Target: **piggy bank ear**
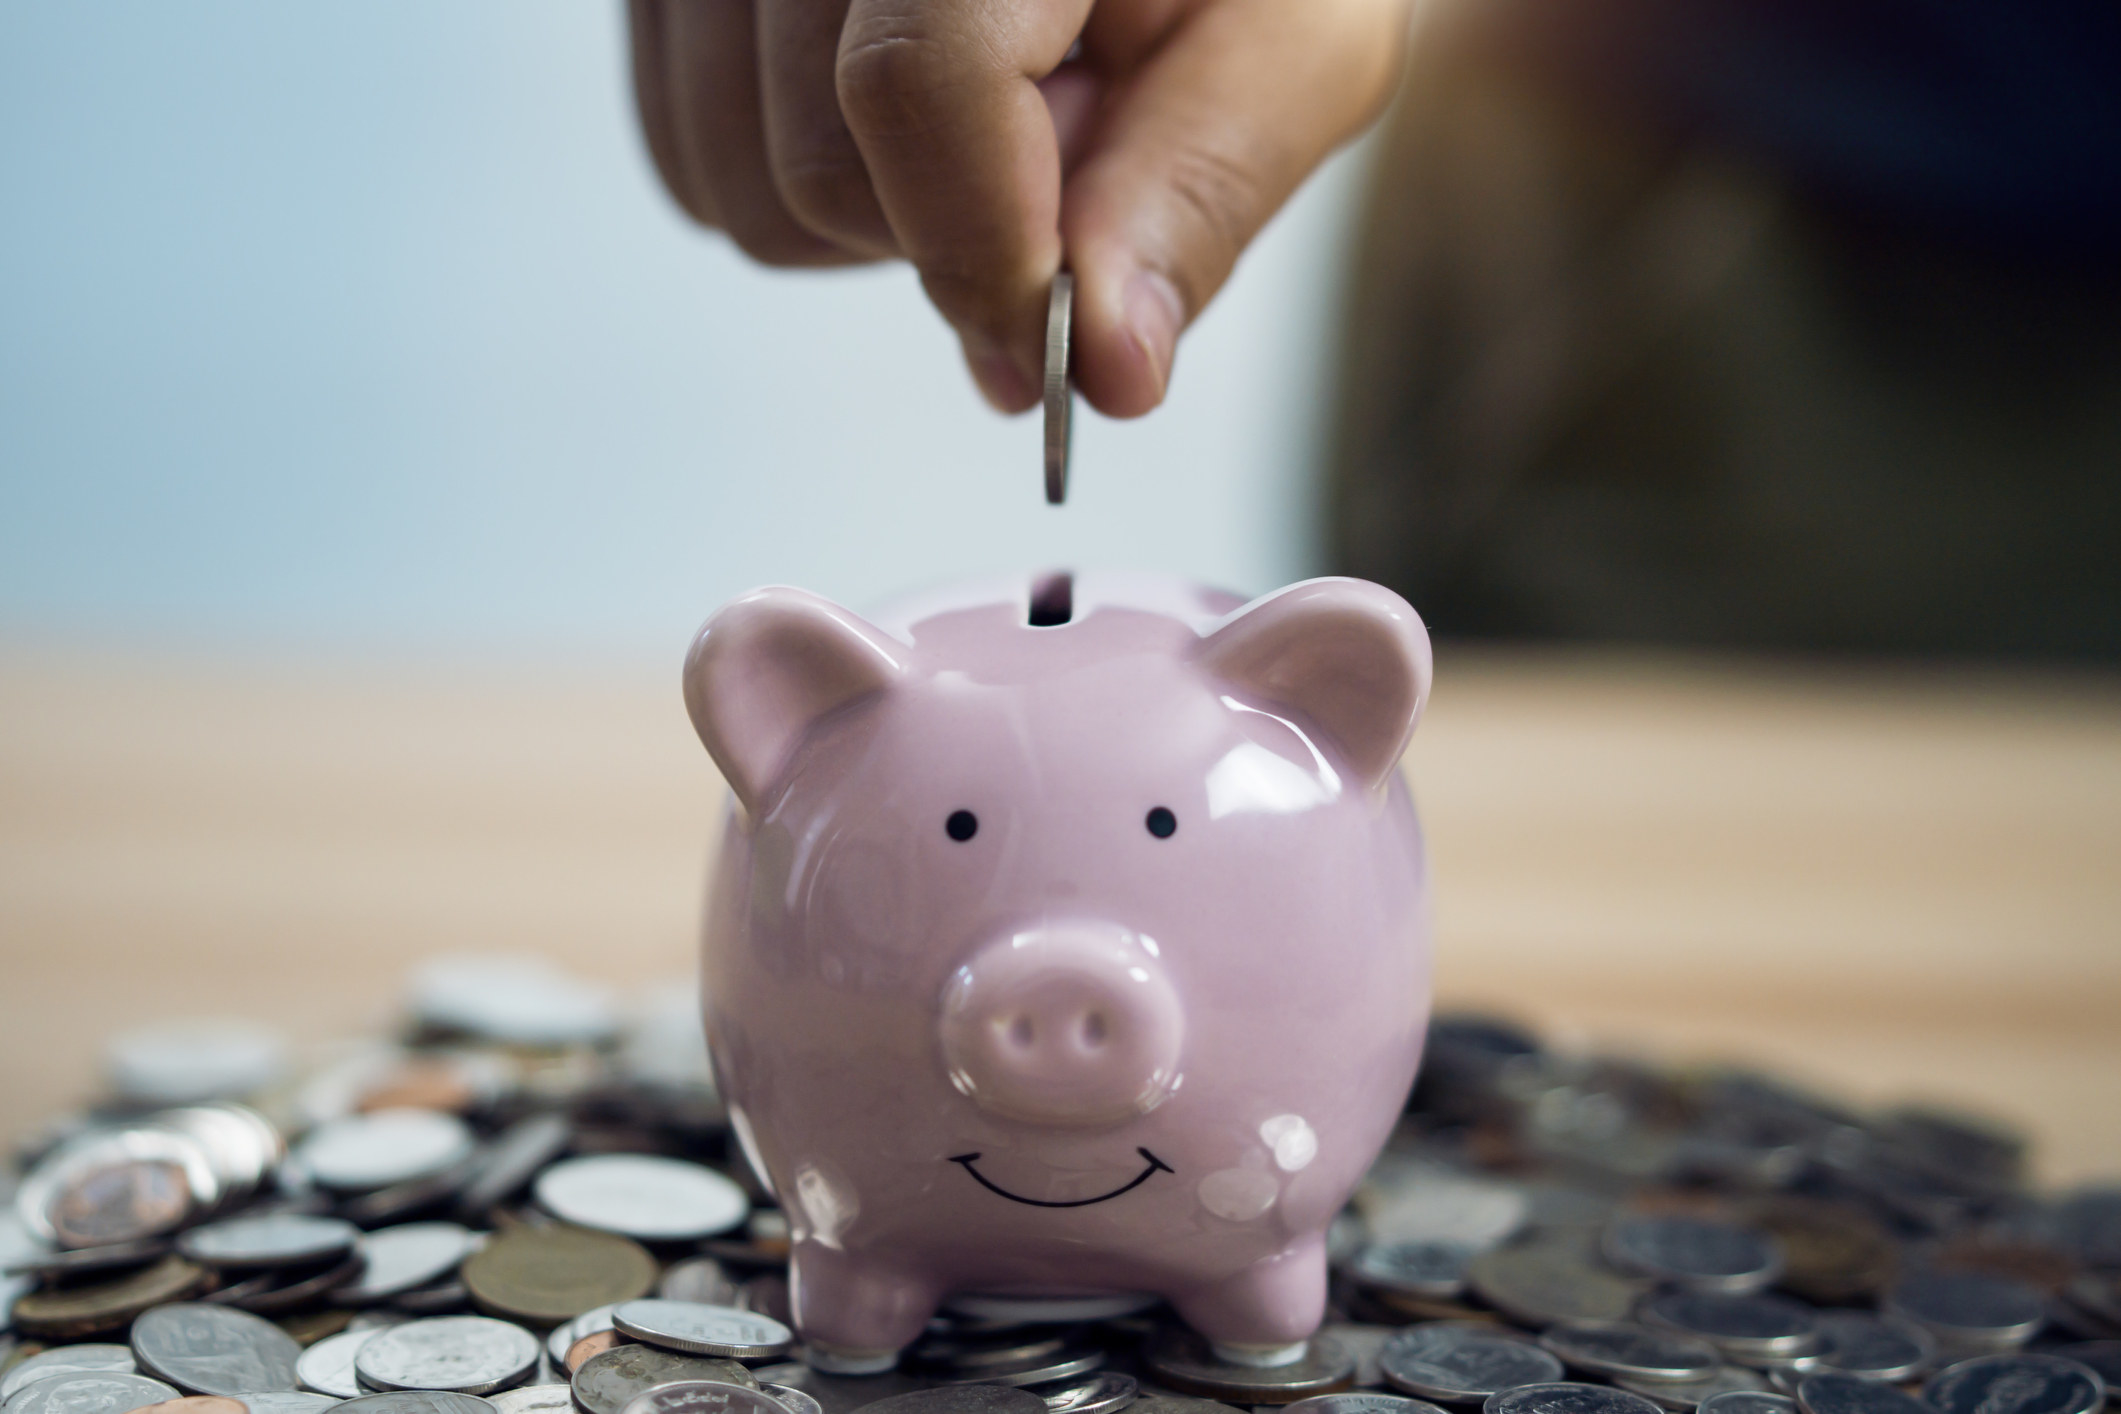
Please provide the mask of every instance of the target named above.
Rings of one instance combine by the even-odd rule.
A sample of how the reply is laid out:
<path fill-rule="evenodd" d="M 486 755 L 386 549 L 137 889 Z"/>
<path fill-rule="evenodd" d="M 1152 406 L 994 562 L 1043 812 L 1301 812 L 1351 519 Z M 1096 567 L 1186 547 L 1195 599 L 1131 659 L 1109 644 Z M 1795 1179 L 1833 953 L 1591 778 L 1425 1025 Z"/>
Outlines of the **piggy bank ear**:
<path fill-rule="evenodd" d="M 1207 670 L 1248 697 L 1289 710 L 1327 737 L 1368 788 L 1386 781 L 1410 739 L 1429 691 L 1432 673 L 1430 641 L 1420 618 L 1402 598 L 1383 587 L 1356 579 L 1334 577 L 1301 582 L 1255 600 L 1230 615 L 1199 646 L 1200 659 Z"/>
<path fill-rule="evenodd" d="M 837 605 L 800 589 L 771 587 L 749 593 L 717 611 L 698 632 L 685 663 L 685 702 L 698 734 L 747 812 L 754 813 L 808 730 L 828 713 L 889 687 L 906 673 L 906 647 Z"/>

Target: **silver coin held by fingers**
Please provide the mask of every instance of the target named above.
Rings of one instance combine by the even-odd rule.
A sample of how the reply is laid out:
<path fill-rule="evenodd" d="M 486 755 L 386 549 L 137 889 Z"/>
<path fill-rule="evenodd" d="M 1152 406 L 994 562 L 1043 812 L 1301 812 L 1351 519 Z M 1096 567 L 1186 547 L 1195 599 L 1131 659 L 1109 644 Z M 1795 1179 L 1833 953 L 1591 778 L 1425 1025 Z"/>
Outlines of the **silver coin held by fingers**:
<path fill-rule="evenodd" d="M 1072 331 L 1073 275 L 1064 271 L 1055 275 L 1050 295 L 1046 328 L 1043 388 L 1043 459 L 1046 501 L 1058 506 L 1066 501 L 1072 438 L 1073 388 L 1070 373 Z"/>

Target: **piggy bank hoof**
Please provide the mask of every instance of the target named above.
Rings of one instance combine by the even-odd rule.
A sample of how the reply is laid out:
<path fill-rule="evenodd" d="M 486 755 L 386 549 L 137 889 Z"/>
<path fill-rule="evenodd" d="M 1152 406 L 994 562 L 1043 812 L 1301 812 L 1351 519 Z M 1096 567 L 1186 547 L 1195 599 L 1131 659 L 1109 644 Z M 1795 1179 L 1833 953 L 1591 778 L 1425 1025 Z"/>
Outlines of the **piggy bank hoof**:
<path fill-rule="evenodd" d="M 813 1341 L 805 1345 L 804 1359 L 811 1368 L 823 1374 L 849 1376 L 874 1375 L 889 1372 L 896 1367 L 899 1353 L 896 1349 L 880 1351 L 838 1347 Z"/>
<path fill-rule="evenodd" d="M 1253 1368 L 1272 1368 L 1298 1363 L 1305 1357 L 1308 1349 L 1308 1340 L 1285 1345 L 1231 1344 L 1211 1343 L 1211 1348 L 1216 1357 L 1228 1363 Z"/>

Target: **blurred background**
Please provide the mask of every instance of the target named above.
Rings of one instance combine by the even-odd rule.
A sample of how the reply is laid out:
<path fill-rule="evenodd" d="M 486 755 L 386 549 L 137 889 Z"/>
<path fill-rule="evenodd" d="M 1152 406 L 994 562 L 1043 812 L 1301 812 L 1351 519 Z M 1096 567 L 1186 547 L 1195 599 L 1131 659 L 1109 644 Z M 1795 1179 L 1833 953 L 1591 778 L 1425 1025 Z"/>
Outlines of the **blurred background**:
<path fill-rule="evenodd" d="M 2121 208 L 2112 13 L 2088 6 L 1819 8 L 1607 3 L 1558 28 L 1538 6 L 1432 4 L 1422 11 L 1406 95 L 1375 136 L 1320 172 L 1263 237 L 1182 348 L 1168 407 L 1134 424 L 1080 416 L 1070 505 L 1040 503 L 1036 423 L 988 413 L 908 271 L 772 274 L 685 223 L 657 185 L 635 128 L 618 7 L 551 3 L 245 4 L 9 6 L 0 21 L 0 853 L 0 1127 L 16 1132 L 90 1091 L 112 1030 L 178 1013 L 255 1018 L 308 1045 L 386 1024 L 414 967 L 436 953 L 524 953 L 628 995 L 683 989 L 720 791 L 674 685 L 686 636 L 716 604 L 759 582 L 793 582 L 854 604 L 947 575 L 1058 564 L 1153 566 L 1256 592 L 1321 571 L 1359 572 L 1405 591 L 1439 634 L 1439 689 L 1410 761 L 1437 860 L 1441 997 L 1523 1019 L 1562 1044 L 1757 1063 L 1867 1103 L 1936 1099 L 2023 1126 L 2054 1182 L 2121 1169 Z"/>

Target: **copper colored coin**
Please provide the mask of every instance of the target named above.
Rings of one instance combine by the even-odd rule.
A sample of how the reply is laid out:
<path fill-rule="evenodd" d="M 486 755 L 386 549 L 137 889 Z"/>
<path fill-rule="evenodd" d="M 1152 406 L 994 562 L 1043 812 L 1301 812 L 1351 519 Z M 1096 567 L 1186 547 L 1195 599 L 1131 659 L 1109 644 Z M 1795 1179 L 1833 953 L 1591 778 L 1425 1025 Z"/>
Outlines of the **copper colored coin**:
<path fill-rule="evenodd" d="M 179 1164 L 169 1160 L 141 1159 L 98 1165 L 68 1179 L 54 1195 L 45 1214 L 61 1243 L 69 1247 L 86 1247 L 138 1240 L 169 1231 L 191 1214 L 194 1198 L 187 1174 Z"/>
<path fill-rule="evenodd" d="M 131 1272 L 115 1280 L 35 1291 L 17 1299 L 11 1317 L 16 1330 L 25 1335 L 71 1339 L 121 1328 L 151 1307 L 181 1299 L 196 1289 L 206 1278 L 206 1271 L 172 1254 L 149 1267 Z"/>
<path fill-rule="evenodd" d="M 570 1375 L 576 1371 L 590 1358 L 621 1345 L 634 1343 L 629 1338 L 614 1329 L 607 1329 L 584 1336 L 570 1345 L 562 1362 Z"/>
<path fill-rule="evenodd" d="M 182 1397 L 143 1406 L 133 1414 L 250 1414 L 249 1407 L 239 1400 L 222 1396 L 197 1395 Z"/>

